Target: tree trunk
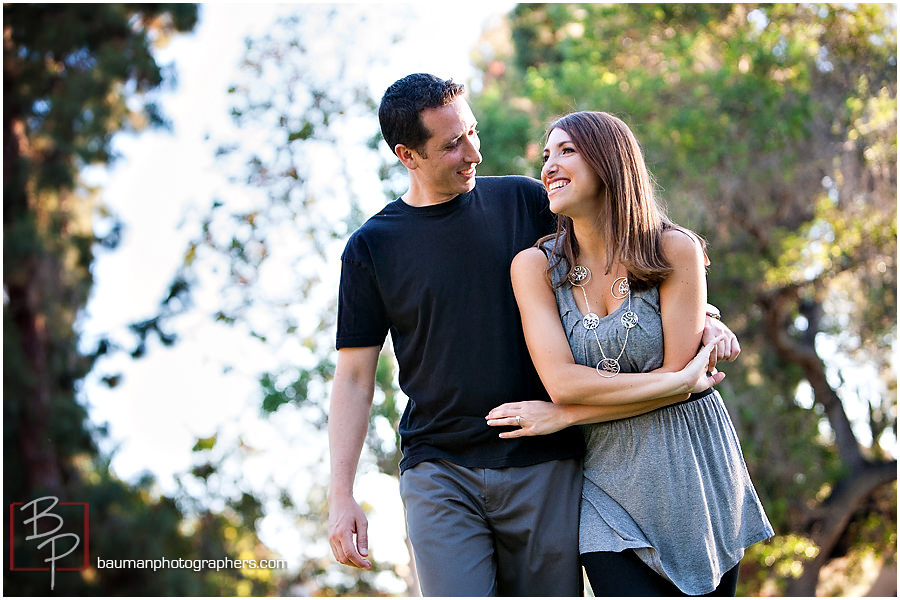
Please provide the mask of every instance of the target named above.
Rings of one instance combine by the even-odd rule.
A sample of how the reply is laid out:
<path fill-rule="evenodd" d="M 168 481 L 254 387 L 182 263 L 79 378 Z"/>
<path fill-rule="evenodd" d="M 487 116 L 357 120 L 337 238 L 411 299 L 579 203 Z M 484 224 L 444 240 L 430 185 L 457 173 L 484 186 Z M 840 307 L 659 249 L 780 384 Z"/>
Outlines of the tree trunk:
<path fill-rule="evenodd" d="M 820 551 L 817 556 L 804 564 L 803 572 L 800 577 L 789 581 L 786 590 L 788 596 L 815 596 L 820 570 L 831 560 L 835 548 L 859 506 L 864 502 L 881 486 L 897 479 L 897 461 L 878 463 L 867 463 L 863 469 L 854 472 L 839 481 L 829 497 L 818 510 L 813 513 L 807 527 L 811 538 Z"/>
<path fill-rule="evenodd" d="M 13 325 L 17 330 L 22 355 L 27 366 L 26 372 L 17 374 L 27 397 L 16 399 L 21 409 L 16 429 L 21 462 L 27 488 L 34 492 L 58 494 L 62 491 L 61 473 L 56 458 L 54 441 L 50 439 L 47 427 L 51 414 L 52 375 L 48 374 L 46 317 L 34 308 L 35 296 L 40 294 L 26 285 L 8 286 L 9 304 L 7 308 L 10 312 Z M 12 499 L 16 501 L 27 501 L 30 499 Z"/>
<path fill-rule="evenodd" d="M 11 249 L 18 260 L 11 264 L 4 260 L 4 282 L 7 298 L 4 310 L 8 312 L 9 321 L 16 331 L 13 337 L 20 346 L 13 351 L 20 352 L 26 367 L 22 372 L 4 375 L 18 379 L 20 392 L 25 397 L 6 400 L 16 402 L 20 408 L 15 429 L 26 488 L 32 492 L 59 494 L 62 489 L 62 476 L 56 457 L 54 441 L 49 438 L 48 426 L 51 416 L 52 391 L 55 379 L 48 371 L 50 350 L 47 317 L 43 308 L 48 294 L 48 279 L 58 275 L 46 263 L 47 259 L 33 249 L 40 246 L 36 225 L 27 223 L 26 218 L 30 209 L 25 184 L 23 161 L 30 153 L 23 122 L 11 114 L 4 121 L 4 231 L 14 228 L 17 239 L 29 235 L 30 248 L 3 248 L 8 257 Z M 11 501 L 29 501 L 25 498 L 16 498 Z"/>
<path fill-rule="evenodd" d="M 785 329 L 789 307 L 797 301 L 799 291 L 795 288 L 784 288 L 764 297 L 761 302 L 765 312 L 765 326 L 768 339 L 772 341 L 778 355 L 784 361 L 801 367 L 814 392 L 815 401 L 823 405 L 834 436 L 839 455 L 848 474 L 837 481 L 829 497 L 810 515 L 805 529 L 819 550 L 816 557 L 806 562 L 801 576 L 788 582 L 787 594 L 791 596 L 814 596 L 822 567 L 832 559 L 835 548 L 857 510 L 880 486 L 897 479 L 897 462 L 872 462 L 865 459 L 838 394 L 827 382 L 825 362 L 816 353 L 814 344 L 815 336 L 820 330 L 817 315 L 822 314 L 815 302 L 806 303 L 803 312 L 808 321 L 808 329 L 804 339 L 794 339 Z"/>

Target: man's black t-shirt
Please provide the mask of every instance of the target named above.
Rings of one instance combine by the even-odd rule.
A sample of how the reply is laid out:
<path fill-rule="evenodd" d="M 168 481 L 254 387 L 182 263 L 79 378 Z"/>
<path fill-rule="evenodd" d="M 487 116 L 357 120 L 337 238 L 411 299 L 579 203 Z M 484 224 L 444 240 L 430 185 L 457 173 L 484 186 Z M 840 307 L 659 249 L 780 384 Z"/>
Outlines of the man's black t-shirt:
<path fill-rule="evenodd" d="M 336 348 L 381 346 L 389 330 L 399 366 L 399 385 L 409 399 L 399 427 L 403 457 L 400 466 L 403 471 L 424 460 L 445 459 L 462 466 L 490 468 L 521 466 L 583 454 L 582 434 L 575 427 L 552 435 L 503 440 L 497 436 L 501 430 L 486 426 L 485 415 L 494 407 L 506 402 L 548 398 L 529 358 L 510 281 L 509 268 L 514 256 L 554 228 L 543 187 L 531 178 L 512 176 L 478 178 L 474 189 L 443 204 L 425 207 L 411 207 L 398 198 L 370 219 L 352 235 L 342 256 Z"/>

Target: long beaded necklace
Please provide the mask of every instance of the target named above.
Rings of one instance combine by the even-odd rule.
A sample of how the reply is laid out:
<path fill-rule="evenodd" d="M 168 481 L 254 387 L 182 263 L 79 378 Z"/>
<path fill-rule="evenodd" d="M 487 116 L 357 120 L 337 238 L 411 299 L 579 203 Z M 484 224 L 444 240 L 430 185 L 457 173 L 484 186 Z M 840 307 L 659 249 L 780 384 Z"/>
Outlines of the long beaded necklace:
<path fill-rule="evenodd" d="M 631 292 L 628 277 L 620 277 L 614 280 L 610 289 L 611 295 L 616 299 L 622 299 L 627 297 L 627 311 L 621 316 L 621 322 L 626 331 L 625 340 L 619 353 L 616 358 L 610 358 L 606 356 L 596 330 L 600 322 L 600 317 L 591 310 L 585 288 L 592 275 L 588 266 L 576 265 L 568 277 L 568 281 L 572 286 L 580 288 L 583 294 L 587 312 L 582 319 L 582 324 L 585 329 L 592 331 L 599 348 L 602 358 L 596 365 L 596 370 L 601 377 L 612 378 L 620 372 L 619 360 L 624 353 L 628 340 L 630 330 L 638 324 L 638 315 L 631 310 Z"/>

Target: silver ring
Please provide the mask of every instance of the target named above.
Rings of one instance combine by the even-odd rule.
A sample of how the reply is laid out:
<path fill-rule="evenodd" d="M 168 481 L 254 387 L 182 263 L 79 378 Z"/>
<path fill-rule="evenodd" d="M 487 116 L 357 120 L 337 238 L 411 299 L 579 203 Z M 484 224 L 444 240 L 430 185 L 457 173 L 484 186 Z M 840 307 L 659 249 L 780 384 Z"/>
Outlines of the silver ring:
<path fill-rule="evenodd" d="M 516 421 L 518 426 L 521 427 L 522 427 L 521 418 L 519 415 L 516 415 Z"/>

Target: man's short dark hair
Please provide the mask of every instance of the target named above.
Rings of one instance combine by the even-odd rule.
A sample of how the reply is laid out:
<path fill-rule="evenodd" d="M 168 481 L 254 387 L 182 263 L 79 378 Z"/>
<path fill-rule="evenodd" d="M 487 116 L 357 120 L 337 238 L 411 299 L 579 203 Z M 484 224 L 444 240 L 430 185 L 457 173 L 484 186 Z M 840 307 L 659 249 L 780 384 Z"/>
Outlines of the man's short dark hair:
<path fill-rule="evenodd" d="M 415 73 L 407 76 L 395 82 L 386 91 L 379 106 L 379 119 L 383 137 L 393 152 L 398 143 L 421 152 L 431 134 L 422 123 L 421 114 L 425 109 L 443 107 L 465 92 L 465 85 L 454 83 L 451 79 L 443 80 L 433 75 L 422 73 Z"/>

